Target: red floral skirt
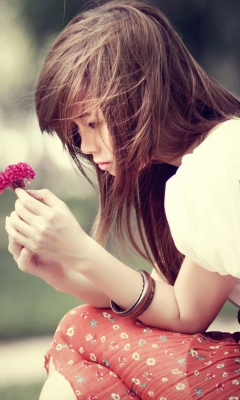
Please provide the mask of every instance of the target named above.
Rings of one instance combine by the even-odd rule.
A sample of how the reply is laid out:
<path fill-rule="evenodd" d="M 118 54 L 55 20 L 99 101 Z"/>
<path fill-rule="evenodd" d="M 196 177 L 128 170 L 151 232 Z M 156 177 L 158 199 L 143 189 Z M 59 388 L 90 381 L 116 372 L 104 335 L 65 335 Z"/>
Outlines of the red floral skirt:
<path fill-rule="evenodd" d="M 57 371 L 69 381 L 78 400 L 121 400 L 125 399 L 188 400 L 192 399 L 235 400 L 240 399 L 240 346 L 231 334 L 217 332 L 189 335 L 170 332 L 147 326 L 137 320 L 125 319 L 119 317 L 109 309 L 98 309 L 88 305 L 83 305 L 72 310 L 61 320 L 57 329 L 50 349 L 45 358 L 45 366 L 48 371 L 50 356 Z"/>

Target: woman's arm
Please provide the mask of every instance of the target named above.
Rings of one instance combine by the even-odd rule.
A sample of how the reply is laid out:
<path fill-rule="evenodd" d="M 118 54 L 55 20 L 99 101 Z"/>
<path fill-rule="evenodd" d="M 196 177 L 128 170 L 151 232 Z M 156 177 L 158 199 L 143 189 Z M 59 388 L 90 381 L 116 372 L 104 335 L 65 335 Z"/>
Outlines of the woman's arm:
<path fill-rule="evenodd" d="M 8 233 L 17 243 L 40 256 L 68 265 L 69 269 L 74 270 L 85 278 L 85 283 L 90 282 L 98 293 L 101 293 L 100 307 L 111 299 L 123 309 L 129 308 L 137 299 L 142 287 L 142 278 L 138 272 L 128 267 L 109 253 L 83 231 L 65 204 L 50 192 L 45 190 L 33 192 L 34 198 L 19 188 L 16 192 L 19 198 L 16 203 L 16 211 L 12 213 L 7 229 Z M 156 293 L 152 304 L 139 318 L 144 323 L 164 329 L 180 332 L 191 333 L 205 330 L 215 317 L 227 298 L 228 294 L 236 281 L 232 276 L 222 276 L 217 273 L 207 271 L 186 258 L 180 270 L 179 275 L 174 286 L 160 281 L 156 281 Z"/>
<path fill-rule="evenodd" d="M 214 272 L 210 272 L 199 266 L 187 258 L 185 258 L 174 286 L 169 285 L 160 279 L 156 281 L 156 290 L 154 299 L 150 306 L 139 318 L 145 324 L 176 332 L 193 333 L 205 331 L 214 319 L 227 299 L 228 295 L 237 279 L 229 275 L 223 276 Z M 98 282 L 103 291 L 119 305 L 123 309 L 129 308 L 136 300 L 141 290 L 142 283 L 140 275 L 137 271 L 132 270 L 124 265 L 110 254 L 101 248 L 96 248 L 91 259 L 87 260 L 80 267 L 83 274 L 94 283 Z M 99 260 L 97 269 L 94 266 L 94 259 Z"/>
<path fill-rule="evenodd" d="M 16 242 L 10 235 L 15 234 L 8 217 L 6 223 L 6 229 L 9 233 L 9 244 L 8 248 L 20 270 L 38 277 L 42 279 L 57 290 L 71 295 L 97 307 L 109 307 L 110 301 L 108 297 L 97 287 L 85 277 L 74 269 L 71 268 L 67 261 L 57 261 L 34 253 Z"/>

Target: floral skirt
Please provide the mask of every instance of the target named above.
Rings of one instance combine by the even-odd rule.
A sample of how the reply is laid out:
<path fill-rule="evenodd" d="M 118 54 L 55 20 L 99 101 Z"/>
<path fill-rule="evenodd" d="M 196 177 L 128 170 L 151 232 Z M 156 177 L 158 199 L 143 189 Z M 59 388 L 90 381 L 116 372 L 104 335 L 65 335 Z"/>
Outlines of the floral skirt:
<path fill-rule="evenodd" d="M 181 400 L 200 399 L 235 400 L 240 399 L 240 345 L 234 340 L 234 336 L 228 333 L 215 332 L 191 335 L 170 332 L 147 326 L 137 320 L 119 318 L 115 313 L 108 309 L 98 309 L 88 305 L 84 305 L 71 310 L 60 322 L 50 348 L 45 358 L 45 364 L 47 371 L 51 357 L 57 371 L 63 375 L 70 383 L 77 399 L 92 400 L 154 399 L 159 400 Z"/>

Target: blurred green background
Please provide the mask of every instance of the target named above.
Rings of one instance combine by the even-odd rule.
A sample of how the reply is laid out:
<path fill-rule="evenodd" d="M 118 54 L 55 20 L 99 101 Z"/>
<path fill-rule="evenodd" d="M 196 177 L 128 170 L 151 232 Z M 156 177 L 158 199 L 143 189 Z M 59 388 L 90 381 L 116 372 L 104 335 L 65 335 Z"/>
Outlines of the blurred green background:
<path fill-rule="evenodd" d="M 0 0 L 0 170 L 4 170 L 9 163 L 28 162 L 35 170 L 37 175 L 31 186 L 35 188 L 47 187 L 66 202 L 85 230 L 89 230 L 97 208 L 97 196 L 89 185 L 74 170 L 70 160 L 63 152 L 58 139 L 48 137 L 40 133 L 34 111 L 33 98 L 34 85 L 44 56 L 50 44 L 58 33 L 77 12 L 101 2 L 70 0 Z M 240 27 L 239 21 L 240 11 L 240 0 L 157 0 L 147 2 L 160 8 L 172 21 L 195 58 L 212 76 L 235 94 L 240 94 L 240 51 L 239 47 Z M 79 304 L 79 300 L 58 292 L 37 278 L 30 276 L 19 271 L 7 249 L 7 236 L 4 229 L 5 216 L 10 214 L 14 207 L 15 195 L 9 190 L 0 196 L 0 340 L 8 340 L 52 334 L 59 320 L 66 311 Z M 35 399 L 39 390 L 39 386 L 22 389 L 12 388 L 0 389 L 0 400 Z M 226 317 L 236 312 L 228 302 L 223 311 Z"/>

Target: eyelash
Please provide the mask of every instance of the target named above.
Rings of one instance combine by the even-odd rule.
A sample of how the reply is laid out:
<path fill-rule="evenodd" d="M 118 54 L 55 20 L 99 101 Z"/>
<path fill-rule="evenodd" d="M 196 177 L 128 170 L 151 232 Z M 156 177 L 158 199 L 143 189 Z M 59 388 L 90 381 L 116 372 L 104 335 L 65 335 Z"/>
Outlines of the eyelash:
<path fill-rule="evenodd" d="M 95 129 L 96 127 L 96 123 L 94 122 L 90 123 L 89 122 L 86 126 L 90 127 L 91 129 Z"/>

